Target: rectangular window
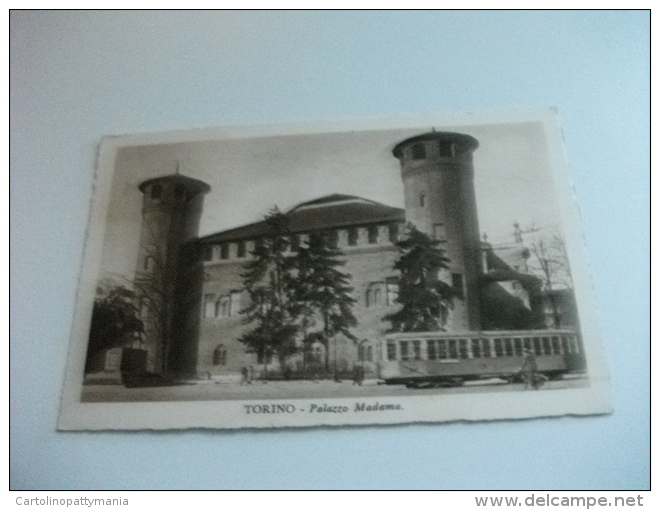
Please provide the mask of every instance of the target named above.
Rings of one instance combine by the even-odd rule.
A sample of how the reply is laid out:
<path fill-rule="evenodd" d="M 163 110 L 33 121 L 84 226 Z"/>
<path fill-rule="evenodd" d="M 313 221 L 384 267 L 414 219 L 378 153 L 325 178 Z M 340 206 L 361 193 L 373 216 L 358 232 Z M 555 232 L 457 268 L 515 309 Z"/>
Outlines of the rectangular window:
<path fill-rule="evenodd" d="M 481 358 L 482 356 L 481 346 L 480 341 L 479 339 L 472 339 L 471 342 L 472 349 L 472 353 L 474 358 Z"/>
<path fill-rule="evenodd" d="M 371 244 L 376 244 L 378 241 L 378 226 L 370 226 L 368 229 L 368 242 Z"/>
<path fill-rule="evenodd" d="M 534 340 L 534 352 L 536 356 L 540 356 L 543 354 L 541 342 L 541 338 L 537 337 L 536 337 L 532 340 Z"/>
<path fill-rule="evenodd" d="M 577 338 L 576 337 L 572 337 L 570 338 L 570 342 L 571 344 L 573 349 L 573 353 L 578 354 L 579 354 L 580 350 Z"/>
<path fill-rule="evenodd" d="M 417 340 L 413 340 L 413 347 L 414 359 L 416 360 L 420 360 L 422 359 L 421 348 L 421 341 Z"/>
<path fill-rule="evenodd" d="M 495 357 L 500 357 L 504 356 L 504 352 L 503 339 L 498 338 L 494 340 L 495 348 Z"/>
<path fill-rule="evenodd" d="M 458 355 L 457 340 L 449 340 L 448 343 L 448 357 L 451 359 L 457 359 Z"/>
<path fill-rule="evenodd" d="M 507 356 L 512 357 L 514 353 L 513 348 L 513 343 L 511 338 L 506 338 L 502 340 L 504 340 L 506 357 Z"/>
<path fill-rule="evenodd" d="M 516 338 L 514 339 L 515 349 L 515 355 L 519 357 L 521 357 L 523 353 L 523 339 L 521 338 Z"/>
<path fill-rule="evenodd" d="M 399 228 L 398 224 L 394 223 L 390 224 L 388 228 L 389 232 L 389 241 L 392 243 L 397 243 L 398 241 L 399 232 Z"/>
<path fill-rule="evenodd" d="M 246 242 L 244 241 L 239 241 L 237 245 L 237 256 L 238 258 L 242 258 L 246 256 Z"/>
<path fill-rule="evenodd" d="M 220 248 L 220 258 L 224 260 L 228 259 L 229 257 L 229 244 L 225 243 L 223 243 Z"/>
<path fill-rule="evenodd" d="M 400 352 L 400 359 L 404 361 L 409 360 L 409 357 L 408 342 L 404 341 L 400 341 L 402 342 L 399 342 Z"/>
<path fill-rule="evenodd" d="M 465 339 L 461 339 L 459 342 L 459 348 L 460 358 L 465 359 L 469 358 L 468 357 L 468 341 Z"/>
<path fill-rule="evenodd" d="M 424 144 L 420 143 L 413 145 L 411 149 L 411 155 L 413 160 L 417 160 L 424 159 L 426 156 L 426 152 Z"/>
<path fill-rule="evenodd" d="M 552 339 L 553 350 L 553 354 L 558 355 L 562 354 L 561 349 L 560 341 L 558 337 L 554 336 Z"/>
<path fill-rule="evenodd" d="M 203 260 L 206 261 L 211 261 L 213 257 L 213 246 L 211 245 L 205 245 L 203 249 Z"/>
<path fill-rule="evenodd" d="M 440 157 L 452 157 L 453 155 L 453 145 L 451 142 L 445 141 L 440 141 L 439 144 L 439 149 Z"/>
<path fill-rule="evenodd" d="M 427 356 L 429 360 L 434 360 L 437 358 L 436 345 L 436 341 L 434 340 L 427 340 Z"/>
<path fill-rule="evenodd" d="M 490 340 L 488 339 L 482 339 L 482 347 L 483 357 L 492 357 L 491 347 Z"/>
<path fill-rule="evenodd" d="M 393 342 L 388 342 L 387 345 L 387 357 L 388 361 L 392 361 L 396 360 L 396 344 Z"/>
<path fill-rule="evenodd" d="M 348 244 L 349 246 L 353 246 L 357 245 L 358 237 L 358 231 L 356 227 L 353 227 L 348 229 Z"/>
<path fill-rule="evenodd" d="M 445 340 L 438 340 L 438 359 L 447 359 L 448 356 L 446 342 Z"/>
<path fill-rule="evenodd" d="M 456 292 L 459 298 L 463 298 L 464 294 L 463 274 L 459 273 L 452 273 L 452 287 Z"/>
<path fill-rule="evenodd" d="M 551 355 L 552 353 L 552 347 L 551 342 L 549 337 L 543 337 L 542 341 L 543 343 L 543 353 L 546 355 Z"/>

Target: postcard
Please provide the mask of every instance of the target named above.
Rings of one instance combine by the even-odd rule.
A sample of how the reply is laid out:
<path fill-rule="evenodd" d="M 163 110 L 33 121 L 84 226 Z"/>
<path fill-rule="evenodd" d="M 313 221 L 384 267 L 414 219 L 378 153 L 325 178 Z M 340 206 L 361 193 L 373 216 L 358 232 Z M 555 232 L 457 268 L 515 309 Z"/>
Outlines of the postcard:
<path fill-rule="evenodd" d="M 59 422 L 60 430 L 105 430 L 205 428 L 222 429 L 391 424 L 527 418 L 611 413 L 610 392 L 579 216 L 570 181 L 557 112 L 549 110 L 275 126 L 260 126 L 104 137 L 101 143 Z"/>

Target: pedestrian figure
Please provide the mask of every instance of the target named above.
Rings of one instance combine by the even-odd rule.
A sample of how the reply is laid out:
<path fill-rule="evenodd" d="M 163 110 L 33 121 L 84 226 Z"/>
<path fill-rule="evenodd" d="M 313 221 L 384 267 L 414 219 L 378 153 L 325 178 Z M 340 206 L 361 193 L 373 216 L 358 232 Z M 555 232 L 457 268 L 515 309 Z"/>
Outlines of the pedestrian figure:
<path fill-rule="evenodd" d="M 536 360 L 534 354 L 531 349 L 528 348 L 524 350 L 523 360 L 523 364 L 521 368 L 521 374 L 525 384 L 524 388 L 525 390 L 530 386 L 534 389 L 538 389 L 539 385 Z"/>
<path fill-rule="evenodd" d="M 357 364 L 354 365 L 353 374 L 353 386 L 358 385 L 359 383 L 359 365 Z"/>
<path fill-rule="evenodd" d="M 251 385 L 254 379 L 254 369 L 252 365 L 251 364 L 248 368 L 248 376 L 247 383 Z"/>
<path fill-rule="evenodd" d="M 353 385 L 357 385 L 362 386 L 365 376 L 365 370 L 363 366 L 359 364 L 354 365 L 353 378 Z"/>
<path fill-rule="evenodd" d="M 241 370 L 241 385 L 245 385 L 248 384 L 249 372 L 248 367 L 244 366 Z"/>

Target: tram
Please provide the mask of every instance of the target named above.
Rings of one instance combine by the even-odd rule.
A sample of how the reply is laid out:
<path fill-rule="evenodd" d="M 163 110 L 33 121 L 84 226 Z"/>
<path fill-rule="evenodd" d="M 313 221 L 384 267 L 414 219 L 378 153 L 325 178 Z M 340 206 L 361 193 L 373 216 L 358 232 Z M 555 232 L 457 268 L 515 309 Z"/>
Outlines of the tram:
<path fill-rule="evenodd" d="M 386 384 L 403 384 L 409 387 L 458 386 L 468 381 L 497 378 L 510 382 L 519 382 L 524 352 L 529 349 L 536 359 L 537 373 L 542 374 L 549 379 L 560 379 L 566 374 L 584 372 L 585 364 L 579 337 L 575 331 L 567 329 L 548 330 L 475 332 L 455 333 L 433 332 L 425 333 L 400 333 L 388 334 L 381 345 L 378 368 L 380 379 Z"/>

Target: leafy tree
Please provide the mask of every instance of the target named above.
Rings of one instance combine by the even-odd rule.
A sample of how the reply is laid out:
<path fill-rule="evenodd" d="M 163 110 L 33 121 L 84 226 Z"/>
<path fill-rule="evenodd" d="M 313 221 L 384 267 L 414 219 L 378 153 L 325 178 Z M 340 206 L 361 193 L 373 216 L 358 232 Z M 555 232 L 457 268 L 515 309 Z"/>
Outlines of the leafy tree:
<path fill-rule="evenodd" d="M 330 366 L 330 341 L 335 338 L 335 377 L 336 375 L 336 336 L 341 333 L 349 339 L 356 340 L 350 329 L 358 324 L 352 310 L 355 300 L 351 295 L 353 289 L 348 285 L 352 275 L 342 272 L 339 268 L 346 263 L 339 259 L 343 254 L 330 239 L 328 234 L 314 233 L 309 236 L 307 247 L 300 247 L 297 256 L 292 259 L 292 264 L 296 271 L 295 276 L 291 284 L 293 301 L 297 307 L 296 311 L 302 322 L 307 342 L 319 341 L 324 345 L 326 352 L 325 366 L 328 370 Z M 322 329 L 308 334 L 307 329 L 318 321 L 321 323 Z"/>
<path fill-rule="evenodd" d="M 85 369 L 87 373 L 91 370 L 94 357 L 104 350 L 123 346 L 132 341 L 133 334 L 142 332 L 143 326 L 142 322 L 138 317 L 138 311 L 134 304 L 135 298 L 134 292 L 122 286 L 117 286 L 109 289 L 97 287 L 97 297 L 94 301 Z"/>
<path fill-rule="evenodd" d="M 413 224 L 407 224 L 405 237 L 396 244 L 401 255 L 395 264 L 394 269 L 400 271 L 398 302 L 402 307 L 399 311 L 387 315 L 383 319 L 392 323 L 391 332 L 443 331 L 446 323 L 449 311 L 453 307 L 452 301 L 457 292 L 448 284 L 438 279 L 438 272 L 443 269 L 449 269 L 449 260 L 438 246 L 440 242 L 419 231 Z"/>
<path fill-rule="evenodd" d="M 265 364 L 272 355 L 276 355 L 283 369 L 288 357 L 297 352 L 296 337 L 299 329 L 292 309 L 288 285 L 291 280 L 292 265 L 289 257 L 285 255 L 289 242 L 287 238 L 290 234 L 287 217 L 274 207 L 265 218 L 268 229 L 267 233 L 256 245 L 252 253 L 253 257 L 245 266 L 246 271 L 242 275 L 244 286 L 250 297 L 250 305 L 242 311 L 244 324 L 255 324 L 255 328 L 241 336 L 240 341 L 245 344 L 249 352 L 256 353 Z"/>

